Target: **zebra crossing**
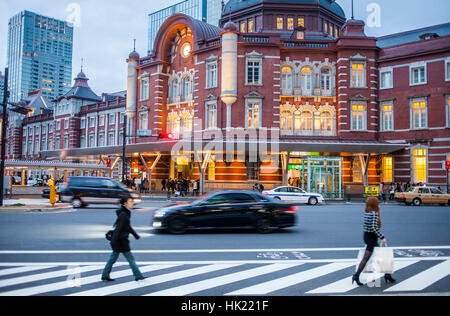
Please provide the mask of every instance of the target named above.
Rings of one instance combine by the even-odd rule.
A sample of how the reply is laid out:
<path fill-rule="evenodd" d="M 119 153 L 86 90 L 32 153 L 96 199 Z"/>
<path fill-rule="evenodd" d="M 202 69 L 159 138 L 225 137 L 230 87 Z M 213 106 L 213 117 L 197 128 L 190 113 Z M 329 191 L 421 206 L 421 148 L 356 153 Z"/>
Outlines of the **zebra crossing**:
<path fill-rule="evenodd" d="M 193 295 L 216 296 L 251 296 L 256 295 L 275 296 L 288 295 L 292 296 L 305 295 L 356 295 L 361 294 L 378 295 L 437 292 L 450 293 L 450 257 L 430 258 L 417 257 L 395 259 L 395 265 L 397 284 L 387 284 L 380 282 L 381 274 L 370 274 L 362 275 L 362 281 L 367 282 L 368 286 L 360 287 L 351 283 L 351 276 L 354 272 L 356 263 L 355 259 L 323 260 L 312 262 L 301 260 L 262 262 L 249 261 L 185 262 L 181 261 L 167 262 L 138 262 L 142 273 L 147 277 L 144 281 L 135 282 L 127 263 L 116 263 L 111 276 L 117 281 L 109 283 L 101 282 L 100 277 L 104 262 L 26 263 L 0 263 L 0 296 L 33 296 L 37 295 L 82 296 L 134 295 L 151 296 L 186 296 Z"/>

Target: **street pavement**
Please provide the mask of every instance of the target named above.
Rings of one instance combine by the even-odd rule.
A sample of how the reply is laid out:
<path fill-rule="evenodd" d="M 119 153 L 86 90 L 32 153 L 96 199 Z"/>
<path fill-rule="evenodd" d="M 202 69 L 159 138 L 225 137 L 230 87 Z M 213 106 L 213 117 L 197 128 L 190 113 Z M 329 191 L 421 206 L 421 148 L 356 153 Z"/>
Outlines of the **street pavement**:
<path fill-rule="evenodd" d="M 142 237 L 138 242 L 131 238 L 131 248 L 139 266 L 147 279 L 136 282 L 123 256 L 114 267 L 111 277 L 117 280 L 112 283 L 101 282 L 100 275 L 111 250 L 103 236 L 115 220 L 115 207 L 106 205 L 67 212 L 40 214 L 0 214 L 0 295 L 19 296 L 44 295 L 88 295 L 211 296 L 280 296 L 351 295 L 450 295 L 450 208 L 437 206 L 409 207 L 401 205 L 382 205 L 383 231 L 395 253 L 395 284 L 386 284 L 380 274 L 364 274 L 361 279 L 368 285 L 361 287 L 351 284 L 351 275 L 354 273 L 359 249 L 363 248 L 362 231 L 363 206 L 358 204 L 316 206 L 301 206 L 297 226 L 267 235 L 261 235 L 250 229 L 195 230 L 182 235 L 156 234 L 150 226 L 151 216 L 154 210 L 168 203 L 165 202 L 144 202 L 132 213 L 132 225 Z"/>

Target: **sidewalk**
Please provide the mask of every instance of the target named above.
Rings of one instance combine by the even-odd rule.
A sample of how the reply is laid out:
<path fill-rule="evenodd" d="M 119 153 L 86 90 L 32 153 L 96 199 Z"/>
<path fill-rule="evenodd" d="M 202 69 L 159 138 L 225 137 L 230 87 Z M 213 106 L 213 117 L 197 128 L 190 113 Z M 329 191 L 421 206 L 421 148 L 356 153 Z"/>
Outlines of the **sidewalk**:
<path fill-rule="evenodd" d="M 2 208 L 0 206 L 0 212 L 48 212 L 69 211 L 73 210 L 70 204 L 60 203 L 55 204 L 55 207 L 52 207 L 48 199 L 4 199 Z"/>

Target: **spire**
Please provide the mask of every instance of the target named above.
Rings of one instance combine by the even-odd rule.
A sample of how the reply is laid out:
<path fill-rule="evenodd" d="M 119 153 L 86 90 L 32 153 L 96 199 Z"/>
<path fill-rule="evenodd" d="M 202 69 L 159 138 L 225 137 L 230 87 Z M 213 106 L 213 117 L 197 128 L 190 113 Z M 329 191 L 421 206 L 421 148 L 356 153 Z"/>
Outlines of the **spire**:
<path fill-rule="evenodd" d="M 81 60 L 81 71 L 79 72 L 83 73 L 83 61 L 84 61 L 82 57 Z"/>
<path fill-rule="evenodd" d="M 351 19 L 354 20 L 354 0 L 351 0 L 351 10 L 352 12 Z"/>

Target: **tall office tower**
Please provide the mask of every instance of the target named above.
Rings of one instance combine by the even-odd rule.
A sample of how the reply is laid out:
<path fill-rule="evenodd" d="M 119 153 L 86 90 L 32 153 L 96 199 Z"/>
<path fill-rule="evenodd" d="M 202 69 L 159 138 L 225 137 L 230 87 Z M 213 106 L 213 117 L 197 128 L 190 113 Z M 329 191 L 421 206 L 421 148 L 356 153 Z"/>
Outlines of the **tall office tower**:
<path fill-rule="evenodd" d="M 73 27 L 68 22 L 44 16 L 27 11 L 23 11 L 9 19 L 7 59 L 9 70 L 9 77 L 10 101 L 15 102 L 27 97 L 29 92 L 40 89 L 42 94 L 52 100 L 64 94 L 71 89 L 73 37 Z"/>
<path fill-rule="evenodd" d="M 4 90 L 4 76 L 0 70 L 0 104 L 4 103 L 3 102 Z"/>
<path fill-rule="evenodd" d="M 222 11 L 222 0 L 186 0 L 149 14 L 148 53 L 152 53 L 154 42 L 158 31 L 167 18 L 178 13 L 182 13 L 190 16 L 195 19 L 203 21 L 213 25 L 218 26 Z"/>

